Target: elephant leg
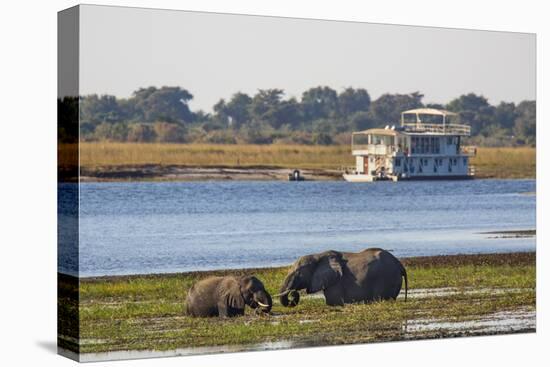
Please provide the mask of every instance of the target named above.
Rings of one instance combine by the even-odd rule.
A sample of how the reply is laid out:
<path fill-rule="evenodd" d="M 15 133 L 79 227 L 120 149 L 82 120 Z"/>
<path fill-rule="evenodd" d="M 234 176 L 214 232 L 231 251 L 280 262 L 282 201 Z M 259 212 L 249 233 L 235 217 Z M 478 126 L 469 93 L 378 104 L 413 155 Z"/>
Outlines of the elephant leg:
<path fill-rule="evenodd" d="M 396 288 L 401 286 L 388 281 L 379 281 L 375 286 L 373 290 L 373 301 L 388 300 L 396 300 L 399 290 L 396 291 Z"/>
<path fill-rule="evenodd" d="M 344 304 L 344 293 L 342 289 L 339 285 L 338 285 L 324 289 L 324 293 L 326 301 L 326 304 L 330 306 L 343 306 Z"/>
<path fill-rule="evenodd" d="M 229 307 L 224 303 L 226 302 L 219 302 L 218 305 L 218 316 L 221 317 L 231 317 Z"/>
<path fill-rule="evenodd" d="M 228 317 L 243 316 L 244 314 L 244 309 L 239 308 L 235 308 L 225 304 L 225 302 L 220 302 L 218 305 L 218 313 L 219 317 Z"/>

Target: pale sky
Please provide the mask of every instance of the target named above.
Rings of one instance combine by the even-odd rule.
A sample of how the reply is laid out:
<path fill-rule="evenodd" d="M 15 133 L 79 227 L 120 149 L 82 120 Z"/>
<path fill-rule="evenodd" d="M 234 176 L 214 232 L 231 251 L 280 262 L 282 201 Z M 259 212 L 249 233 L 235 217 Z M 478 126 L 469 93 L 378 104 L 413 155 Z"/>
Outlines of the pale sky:
<path fill-rule="evenodd" d="M 514 102 L 535 98 L 536 42 L 534 34 L 466 30 L 268 17 L 84 5 L 81 9 L 80 36 L 80 94 L 109 94 L 128 98 L 133 91 L 141 87 L 181 86 L 195 95 L 190 105 L 193 110 L 211 111 L 213 105 L 221 98 L 229 99 L 237 90 L 252 95 L 259 89 L 284 88 L 287 97 L 299 97 L 308 88 L 324 84 L 340 92 L 347 87 L 366 88 L 373 100 L 384 93 L 407 93 L 419 91 L 425 95 L 424 103 L 445 103 L 462 94 L 472 92 L 484 95 L 494 105 L 501 101 Z"/>

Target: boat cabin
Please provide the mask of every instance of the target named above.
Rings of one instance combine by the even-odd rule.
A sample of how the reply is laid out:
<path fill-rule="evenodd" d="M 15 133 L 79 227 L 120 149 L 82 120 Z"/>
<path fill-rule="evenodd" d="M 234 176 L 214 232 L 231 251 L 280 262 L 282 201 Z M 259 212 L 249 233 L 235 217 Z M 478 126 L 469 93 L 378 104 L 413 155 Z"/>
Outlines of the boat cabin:
<path fill-rule="evenodd" d="M 357 182 L 368 182 L 378 180 L 390 179 L 396 181 L 404 179 L 465 179 L 473 177 L 473 172 L 469 164 L 469 158 L 475 154 L 475 148 L 462 146 L 462 139 L 470 135 L 470 126 L 456 123 L 457 114 L 449 111 L 425 108 L 402 111 L 400 126 L 389 126 L 352 133 L 352 153 L 356 159 L 356 166 L 344 174 L 344 178 L 348 181 Z"/>

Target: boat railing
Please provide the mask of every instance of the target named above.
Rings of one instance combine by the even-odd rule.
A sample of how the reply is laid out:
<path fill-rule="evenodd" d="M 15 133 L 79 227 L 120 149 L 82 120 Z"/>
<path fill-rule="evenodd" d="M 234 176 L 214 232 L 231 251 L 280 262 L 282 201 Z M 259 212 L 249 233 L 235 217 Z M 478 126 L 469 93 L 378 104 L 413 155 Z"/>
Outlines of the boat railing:
<path fill-rule="evenodd" d="M 404 127 L 406 131 L 422 132 L 426 132 L 448 134 L 452 134 L 469 136 L 471 132 L 471 128 L 469 125 L 459 124 L 440 124 L 418 123 L 403 123 L 402 127 Z"/>
<path fill-rule="evenodd" d="M 384 155 L 391 154 L 400 150 L 398 146 L 393 145 L 373 144 L 352 144 L 352 152 L 358 151 L 365 152 L 369 154 L 380 155 Z"/>

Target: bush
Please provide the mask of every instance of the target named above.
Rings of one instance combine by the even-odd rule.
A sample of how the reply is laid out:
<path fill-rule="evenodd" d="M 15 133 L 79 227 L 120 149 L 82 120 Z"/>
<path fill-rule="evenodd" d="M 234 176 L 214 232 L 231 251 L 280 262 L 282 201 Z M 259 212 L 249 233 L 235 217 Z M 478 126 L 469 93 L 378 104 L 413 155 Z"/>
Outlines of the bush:
<path fill-rule="evenodd" d="M 131 124 L 129 130 L 127 140 L 129 142 L 153 142 L 156 138 L 156 134 L 152 126 L 147 124 Z"/>
<path fill-rule="evenodd" d="M 312 139 L 313 144 L 318 145 L 331 145 L 333 142 L 332 138 L 329 134 L 325 133 L 314 133 Z"/>
<path fill-rule="evenodd" d="M 154 125 L 154 131 L 156 135 L 158 142 L 163 142 L 180 143 L 185 142 L 186 133 L 185 129 L 182 125 L 178 124 L 163 122 L 156 122 Z"/>
<path fill-rule="evenodd" d="M 203 139 L 205 143 L 220 144 L 236 144 L 237 142 L 235 136 L 232 132 L 225 130 L 216 130 L 218 131 L 213 131 L 207 134 Z"/>

